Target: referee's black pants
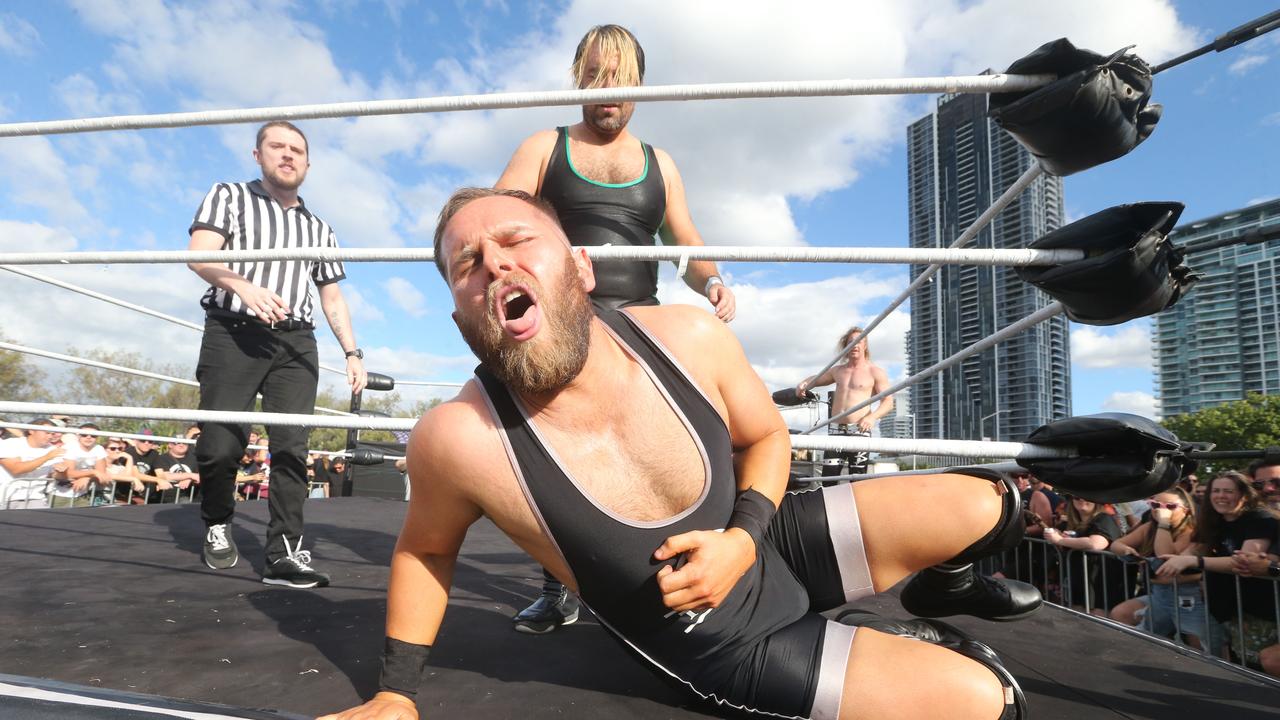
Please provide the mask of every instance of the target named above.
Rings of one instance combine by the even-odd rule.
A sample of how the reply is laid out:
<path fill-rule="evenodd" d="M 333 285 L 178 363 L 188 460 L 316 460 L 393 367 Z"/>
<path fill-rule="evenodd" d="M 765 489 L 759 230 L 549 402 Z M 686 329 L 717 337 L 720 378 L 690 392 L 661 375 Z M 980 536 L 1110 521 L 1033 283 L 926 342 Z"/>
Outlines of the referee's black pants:
<path fill-rule="evenodd" d="M 275 330 L 250 318 L 239 319 L 210 314 L 207 318 L 196 375 L 201 389 L 200 410 L 253 411 L 257 393 L 261 393 L 264 412 L 313 414 L 318 381 L 318 354 L 312 329 Z M 267 426 L 271 458 L 268 502 L 270 521 L 267 532 L 266 557 L 269 562 L 286 555 L 285 538 L 296 551 L 303 535 L 303 504 L 307 495 L 306 460 L 310 427 Z M 229 522 L 235 513 L 235 476 L 247 444 L 249 425 L 204 423 L 195 451 L 201 481 L 202 515 L 206 526 Z"/>

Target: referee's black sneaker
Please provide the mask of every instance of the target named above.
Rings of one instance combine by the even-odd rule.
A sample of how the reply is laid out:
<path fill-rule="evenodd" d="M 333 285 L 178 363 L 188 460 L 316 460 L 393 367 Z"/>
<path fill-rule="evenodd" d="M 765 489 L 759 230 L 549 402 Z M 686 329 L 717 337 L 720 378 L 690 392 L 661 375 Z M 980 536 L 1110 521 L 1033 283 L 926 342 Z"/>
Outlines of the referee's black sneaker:
<path fill-rule="evenodd" d="M 220 570 L 232 568 L 237 564 L 239 557 L 237 548 L 231 536 L 231 523 L 213 524 L 208 527 L 203 547 L 203 561 L 211 569 Z"/>
<path fill-rule="evenodd" d="M 311 567 L 310 551 L 290 548 L 287 538 L 284 538 L 288 554 L 274 560 L 268 560 L 262 579 L 264 584 L 278 585 L 302 589 L 327 586 L 330 582 L 329 576 L 316 570 Z M 298 542 L 301 547 L 301 537 Z"/>

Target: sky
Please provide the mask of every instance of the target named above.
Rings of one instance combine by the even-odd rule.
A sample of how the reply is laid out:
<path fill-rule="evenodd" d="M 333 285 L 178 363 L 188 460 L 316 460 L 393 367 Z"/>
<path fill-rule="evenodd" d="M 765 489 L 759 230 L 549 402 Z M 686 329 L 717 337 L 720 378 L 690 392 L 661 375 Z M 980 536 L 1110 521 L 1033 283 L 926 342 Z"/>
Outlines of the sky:
<path fill-rule="evenodd" d="M 857 2 L 665 1 L 475 2 L 225 0 L 216 4 L 144 0 L 15 0 L 0 7 L 0 123 L 112 115 L 568 88 L 573 47 L 589 26 L 611 22 L 633 29 L 647 51 L 647 84 L 929 76 L 998 70 L 1056 37 L 1106 54 L 1128 45 L 1153 65 L 1200 45 L 1231 28 L 1276 9 L 1273 3 L 1078 0 L 1051 4 L 1004 0 Z M 906 125 L 928 113 L 937 97 L 918 96 L 775 99 L 640 104 L 630 129 L 670 153 L 681 171 L 695 222 L 708 245 L 907 246 Z M 0 251 L 183 249 L 195 207 L 213 183 L 257 178 L 251 154 L 255 125 L 224 126 L 0 139 Z M 1152 98 L 1166 109 L 1152 137 L 1128 156 L 1065 179 L 1067 218 L 1077 219 L 1119 203 L 1153 200 L 1184 201 L 1186 222 L 1280 196 L 1280 31 L 1227 52 L 1206 56 L 1157 76 Z M 300 194 L 349 247 L 428 246 L 442 201 L 460 185 L 492 185 L 520 141 L 535 131 L 580 120 L 577 107 L 305 121 L 313 164 Z M 825 365 L 842 330 L 875 317 L 907 284 L 906 267 L 884 265 L 722 263 L 722 272 L 739 297 L 735 332 L 769 387 L 791 385 Z M 349 263 L 343 288 L 368 368 L 406 380 L 464 382 L 476 362 L 451 322 L 449 294 L 430 264 Z M 194 372 L 199 333 L 0 271 L 0 331 L 13 341 L 51 351 L 122 350 Z M 1155 415 L 1149 319 L 1111 327 L 1071 326 L 1073 414 L 1120 410 Z M 29 268 L 196 322 L 203 283 L 181 264 Z M 870 338 L 874 356 L 894 379 L 904 377 L 909 304 L 895 312 Z M 705 306 L 666 266 L 659 299 Z M 322 362 L 341 367 L 341 351 L 326 328 L 318 331 Z M 66 365 L 32 358 L 55 381 Z M 408 401 L 452 391 L 405 388 Z"/>

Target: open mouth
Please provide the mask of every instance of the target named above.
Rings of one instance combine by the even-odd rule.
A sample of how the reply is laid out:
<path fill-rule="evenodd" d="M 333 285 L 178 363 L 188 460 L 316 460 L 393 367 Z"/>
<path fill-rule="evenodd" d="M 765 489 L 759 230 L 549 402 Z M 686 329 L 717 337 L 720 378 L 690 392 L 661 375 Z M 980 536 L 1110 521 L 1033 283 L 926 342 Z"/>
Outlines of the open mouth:
<path fill-rule="evenodd" d="M 517 341 L 527 340 L 536 334 L 541 324 L 541 314 L 536 298 L 528 287 L 517 284 L 501 289 L 496 300 L 496 312 L 501 326 L 510 337 Z"/>

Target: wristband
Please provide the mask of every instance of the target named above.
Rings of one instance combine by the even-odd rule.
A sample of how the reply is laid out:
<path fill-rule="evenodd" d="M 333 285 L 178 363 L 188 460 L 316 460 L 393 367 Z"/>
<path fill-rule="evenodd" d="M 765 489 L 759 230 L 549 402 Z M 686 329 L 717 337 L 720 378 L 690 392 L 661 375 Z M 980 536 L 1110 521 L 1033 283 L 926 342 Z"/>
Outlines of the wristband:
<path fill-rule="evenodd" d="M 405 642 L 386 636 L 382 661 L 382 667 L 378 690 L 396 693 L 415 700 L 424 673 L 431 646 Z"/>
<path fill-rule="evenodd" d="M 1197 556 L 1197 567 L 1200 571 L 1205 569 L 1205 562 L 1203 556 Z"/>
<path fill-rule="evenodd" d="M 724 285 L 722 278 L 718 275 L 714 275 L 709 277 L 704 287 L 704 296 L 708 295 L 712 287 L 716 285 Z"/>
<path fill-rule="evenodd" d="M 753 488 L 749 488 L 739 494 L 735 503 L 733 512 L 726 529 L 739 528 L 748 533 L 757 547 L 759 547 L 766 530 L 777 508 L 770 499 Z"/>

